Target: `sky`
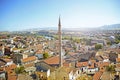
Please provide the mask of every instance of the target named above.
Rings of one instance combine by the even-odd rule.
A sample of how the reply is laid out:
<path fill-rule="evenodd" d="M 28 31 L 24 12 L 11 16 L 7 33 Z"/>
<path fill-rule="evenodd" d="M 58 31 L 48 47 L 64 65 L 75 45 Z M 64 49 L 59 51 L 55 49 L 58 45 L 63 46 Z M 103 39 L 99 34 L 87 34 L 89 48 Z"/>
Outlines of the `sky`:
<path fill-rule="evenodd" d="M 58 19 L 60 14 L 61 20 L 61 24 L 63 28 L 85 28 L 89 27 L 89 28 L 102 26 L 103 25 L 116 24 L 120 23 L 120 0 L 0 0 L 0 31 L 11 31 L 29 29 L 34 28 L 53 27 L 57 27 L 58 25 Z"/>

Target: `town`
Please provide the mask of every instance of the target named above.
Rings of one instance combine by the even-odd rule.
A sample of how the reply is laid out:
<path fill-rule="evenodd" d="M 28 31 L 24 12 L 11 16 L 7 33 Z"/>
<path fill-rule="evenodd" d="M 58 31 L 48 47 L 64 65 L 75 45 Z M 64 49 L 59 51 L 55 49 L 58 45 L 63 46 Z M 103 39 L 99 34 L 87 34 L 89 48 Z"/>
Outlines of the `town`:
<path fill-rule="evenodd" d="M 5 32 L 0 32 L 0 80 L 118 80 L 120 79 L 119 74 L 120 76 L 120 30 L 90 30 L 82 31 L 76 30 L 78 31 L 70 30 L 63 31 L 61 30 L 62 28 L 60 18 L 59 19 L 58 26 L 58 30 L 45 30 L 35 31 Z"/>

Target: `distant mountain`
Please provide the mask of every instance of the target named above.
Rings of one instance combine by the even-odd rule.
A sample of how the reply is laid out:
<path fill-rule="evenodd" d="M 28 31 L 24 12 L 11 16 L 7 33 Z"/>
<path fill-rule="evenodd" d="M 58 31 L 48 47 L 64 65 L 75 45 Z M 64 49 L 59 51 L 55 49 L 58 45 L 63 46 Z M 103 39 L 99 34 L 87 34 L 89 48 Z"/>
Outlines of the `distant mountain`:
<path fill-rule="evenodd" d="M 106 25 L 95 28 L 86 28 L 88 29 L 84 28 L 66 28 L 62 27 L 62 30 L 65 31 L 81 31 L 94 30 L 120 30 L 120 24 L 113 24 L 109 25 Z M 23 31 L 40 31 L 45 30 L 43 31 L 56 30 L 54 31 L 58 30 L 58 27 L 39 27 L 41 28 L 37 28 L 27 29 Z"/>
<path fill-rule="evenodd" d="M 45 30 L 49 31 L 47 30 L 57 30 L 57 27 L 42 27 L 38 28 L 34 28 L 23 30 L 26 31 L 36 31 Z"/>
<path fill-rule="evenodd" d="M 111 25 L 106 25 L 99 27 L 100 29 L 105 30 L 120 30 L 120 24 L 113 24 Z"/>

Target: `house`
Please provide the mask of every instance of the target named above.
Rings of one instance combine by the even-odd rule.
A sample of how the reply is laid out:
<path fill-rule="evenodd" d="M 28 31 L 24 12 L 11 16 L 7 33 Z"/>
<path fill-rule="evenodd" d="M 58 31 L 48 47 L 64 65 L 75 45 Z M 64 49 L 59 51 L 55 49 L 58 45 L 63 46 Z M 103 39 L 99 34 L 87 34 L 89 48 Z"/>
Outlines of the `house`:
<path fill-rule="evenodd" d="M 88 60 L 90 61 L 82 62 L 78 62 L 76 63 L 76 67 L 80 69 L 81 71 L 81 72 L 89 74 L 93 74 L 98 71 L 98 67 L 96 61 L 94 60 Z"/>
<path fill-rule="evenodd" d="M 36 70 L 36 67 L 32 66 L 33 67 L 29 67 L 24 70 L 28 73 L 29 73 L 30 76 L 33 72 L 34 74 Z"/>
<path fill-rule="evenodd" d="M 11 48 L 11 51 L 15 53 L 19 53 L 21 50 L 22 49 L 15 48 Z"/>
<path fill-rule="evenodd" d="M 30 56 L 30 57 L 22 59 L 21 60 L 22 65 L 26 68 L 34 66 L 37 61 L 37 60 L 36 56 Z"/>
<path fill-rule="evenodd" d="M 11 49 L 10 48 L 6 46 L 6 48 L 5 46 L 3 53 L 4 51 L 4 55 L 10 56 L 11 54 Z"/>
<path fill-rule="evenodd" d="M 87 70 L 87 74 L 94 74 L 99 70 L 95 63 L 91 63 L 91 65 L 90 63 Z"/>
<path fill-rule="evenodd" d="M 112 62 L 116 62 L 116 58 L 118 58 L 118 54 L 115 52 L 114 51 L 110 51 L 109 56 L 109 60 Z"/>
<path fill-rule="evenodd" d="M 12 64 L 8 66 L 6 66 L 3 68 L 7 73 L 8 80 L 17 80 L 17 77 L 15 71 L 14 71 L 17 66 L 15 65 L 17 64 L 12 63 L 14 64 Z"/>
<path fill-rule="evenodd" d="M 13 60 L 11 59 L 5 58 L 1 58 L 0 60 L 1 66 L 5 65 L 3 66 L 8 66 L 13 64 Z"/>
<path fill-rule="evenodd" d="M 43 59 L 43 51 L 39 49 L 39 50 L 36 51 L 35 56 L 39 58 L 37 59 Z"/>
<path fill-rule="evenodd" d="M 31 57 L 29 56 L 34 56 L 34 52 L 30 51 L 26 52 L 25 52 L 21 55 L 23 55 L 23 59 L 26 58 Z"/>
<path fill-rule="evenodd" d="M 44 60 L 44 62 L 51 66 L 56 67 L 54 66 L 58 67 L 59 65 L 59 56 L 57 55 L 58 56 L 54 56 Z"/>
<path fill-rule="evenodd" d="M 85 73 L 86 72 L 87 72 L 88 61 L 84 62 L 77 62 L 76 64 L 76 68 L 80 68 L 81 72 Z"/>
<path fill-rule="evenodd" d="M 114 41 L 115 43 L 115 36 L 110 36 L 108 39 L 113 43 Z"/>
<path fill-rule="evenodd" d="M 8 66 L 13 64 L 13 60 L 11 59 L 6 59 L 8 58 L 4 59 L 3 59 L 6 63 L 5 67 L 6 66 Z"/>
<path fill-rule="evenodd" d="M 120 58 L 120 49 L 110 49 L 110 48 L 106 50 L 109 52 L 109 56 L 111 59 L 111 60 L 115 62 L 116 58 Z"/>
<path fill-rule="evenodd" d="M 36 73 L 39 77 L 40 78 L 48 78 L 50 75 L 50 71 L 53 71 L 54 70 L 53 67 L 52 67 L 47 64 L 43 62 L 39 62 L 35 64 L 36 69 Z"/>
<path fill-rule="evenodd" d="M 47 80 L 49 78 L 50 74 L 50 69 L 46 70 L 48 71 L 42 71 L 44 70 L 38 71 L 36 73 L 38 77 L 39 75 L 39 79 L 42 80 Z"/>
<path fill-rule="evenodd" d="M 20 53 L 15 53 L 13 54 L 13 58 L 12 58 L 14 63 L 17 64 L 21 64 L 21 59 L 23 59 L 23 55 Z"/>
<path fill-rule="evenodd" d="M 94 73 L 98 71 L 98 66 L 96 60 L 90 60 L 89 59 L 88 64 L 87 74 L 96 74 Z"/>
<path fill-rule="evenodd" d="M 103 62 L 110 62 L 109 57 L 105 56 L 103 56 Z"/>

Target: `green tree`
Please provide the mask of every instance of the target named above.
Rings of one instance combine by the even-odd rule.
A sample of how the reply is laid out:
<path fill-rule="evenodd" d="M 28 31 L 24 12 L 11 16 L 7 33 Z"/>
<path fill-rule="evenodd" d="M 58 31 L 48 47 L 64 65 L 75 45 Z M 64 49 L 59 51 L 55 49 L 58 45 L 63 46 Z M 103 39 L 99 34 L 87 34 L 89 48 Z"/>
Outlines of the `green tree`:
<path fill-rule="evenodd" d="M 109 41 L 108 40 L 107 45 L 111 45 L 113 44 Z"/>
<path fill-rule="evenodd" d="M 120 41 L 120 40 L 116 39 L 115 42 L 117 45 Z"/>
<path fill-rule="evenodd" d="M 96 50 L 102 49 L 102 45 L 100 44 L 96 44 L 95 47 Z"/>
<path fill-rule="evenodd" d="M 44 60 L 45 59 L 49 57 L 49 55 L 46 51 L 43 55 Z"/>
<path fill-rule="evenodd" d="M 80 39 L 78 38 L 77 38 L 73 40 L 74 42 L 79 43 L 80 43 Z"/>
<path fill-rule="evenodd" d="M 10 36 L 11 35 L 7 35 L 8 39 Z"/>
<path fill-rule="evenodd" d="M 117 45 L 120 41 L 120 35 L 118 34 L 116 34 L 115 37 L 115 42 Z"/>
<path fill-rule="evenodd" d="M 22 66 L 15 68 L 15 73 L 18 74 L 23 73 L 25 68 Z"/>
<path fill-rule="evenodd" d="M 106 67 L 106 69 L 109 73 L 110 71 L 110 79 L 112 79 L 114 75 L 115 71 L 115 65 L 110 65 Z M 113 76 L 112 77 L 112 75 L 113 75 Z"/>

